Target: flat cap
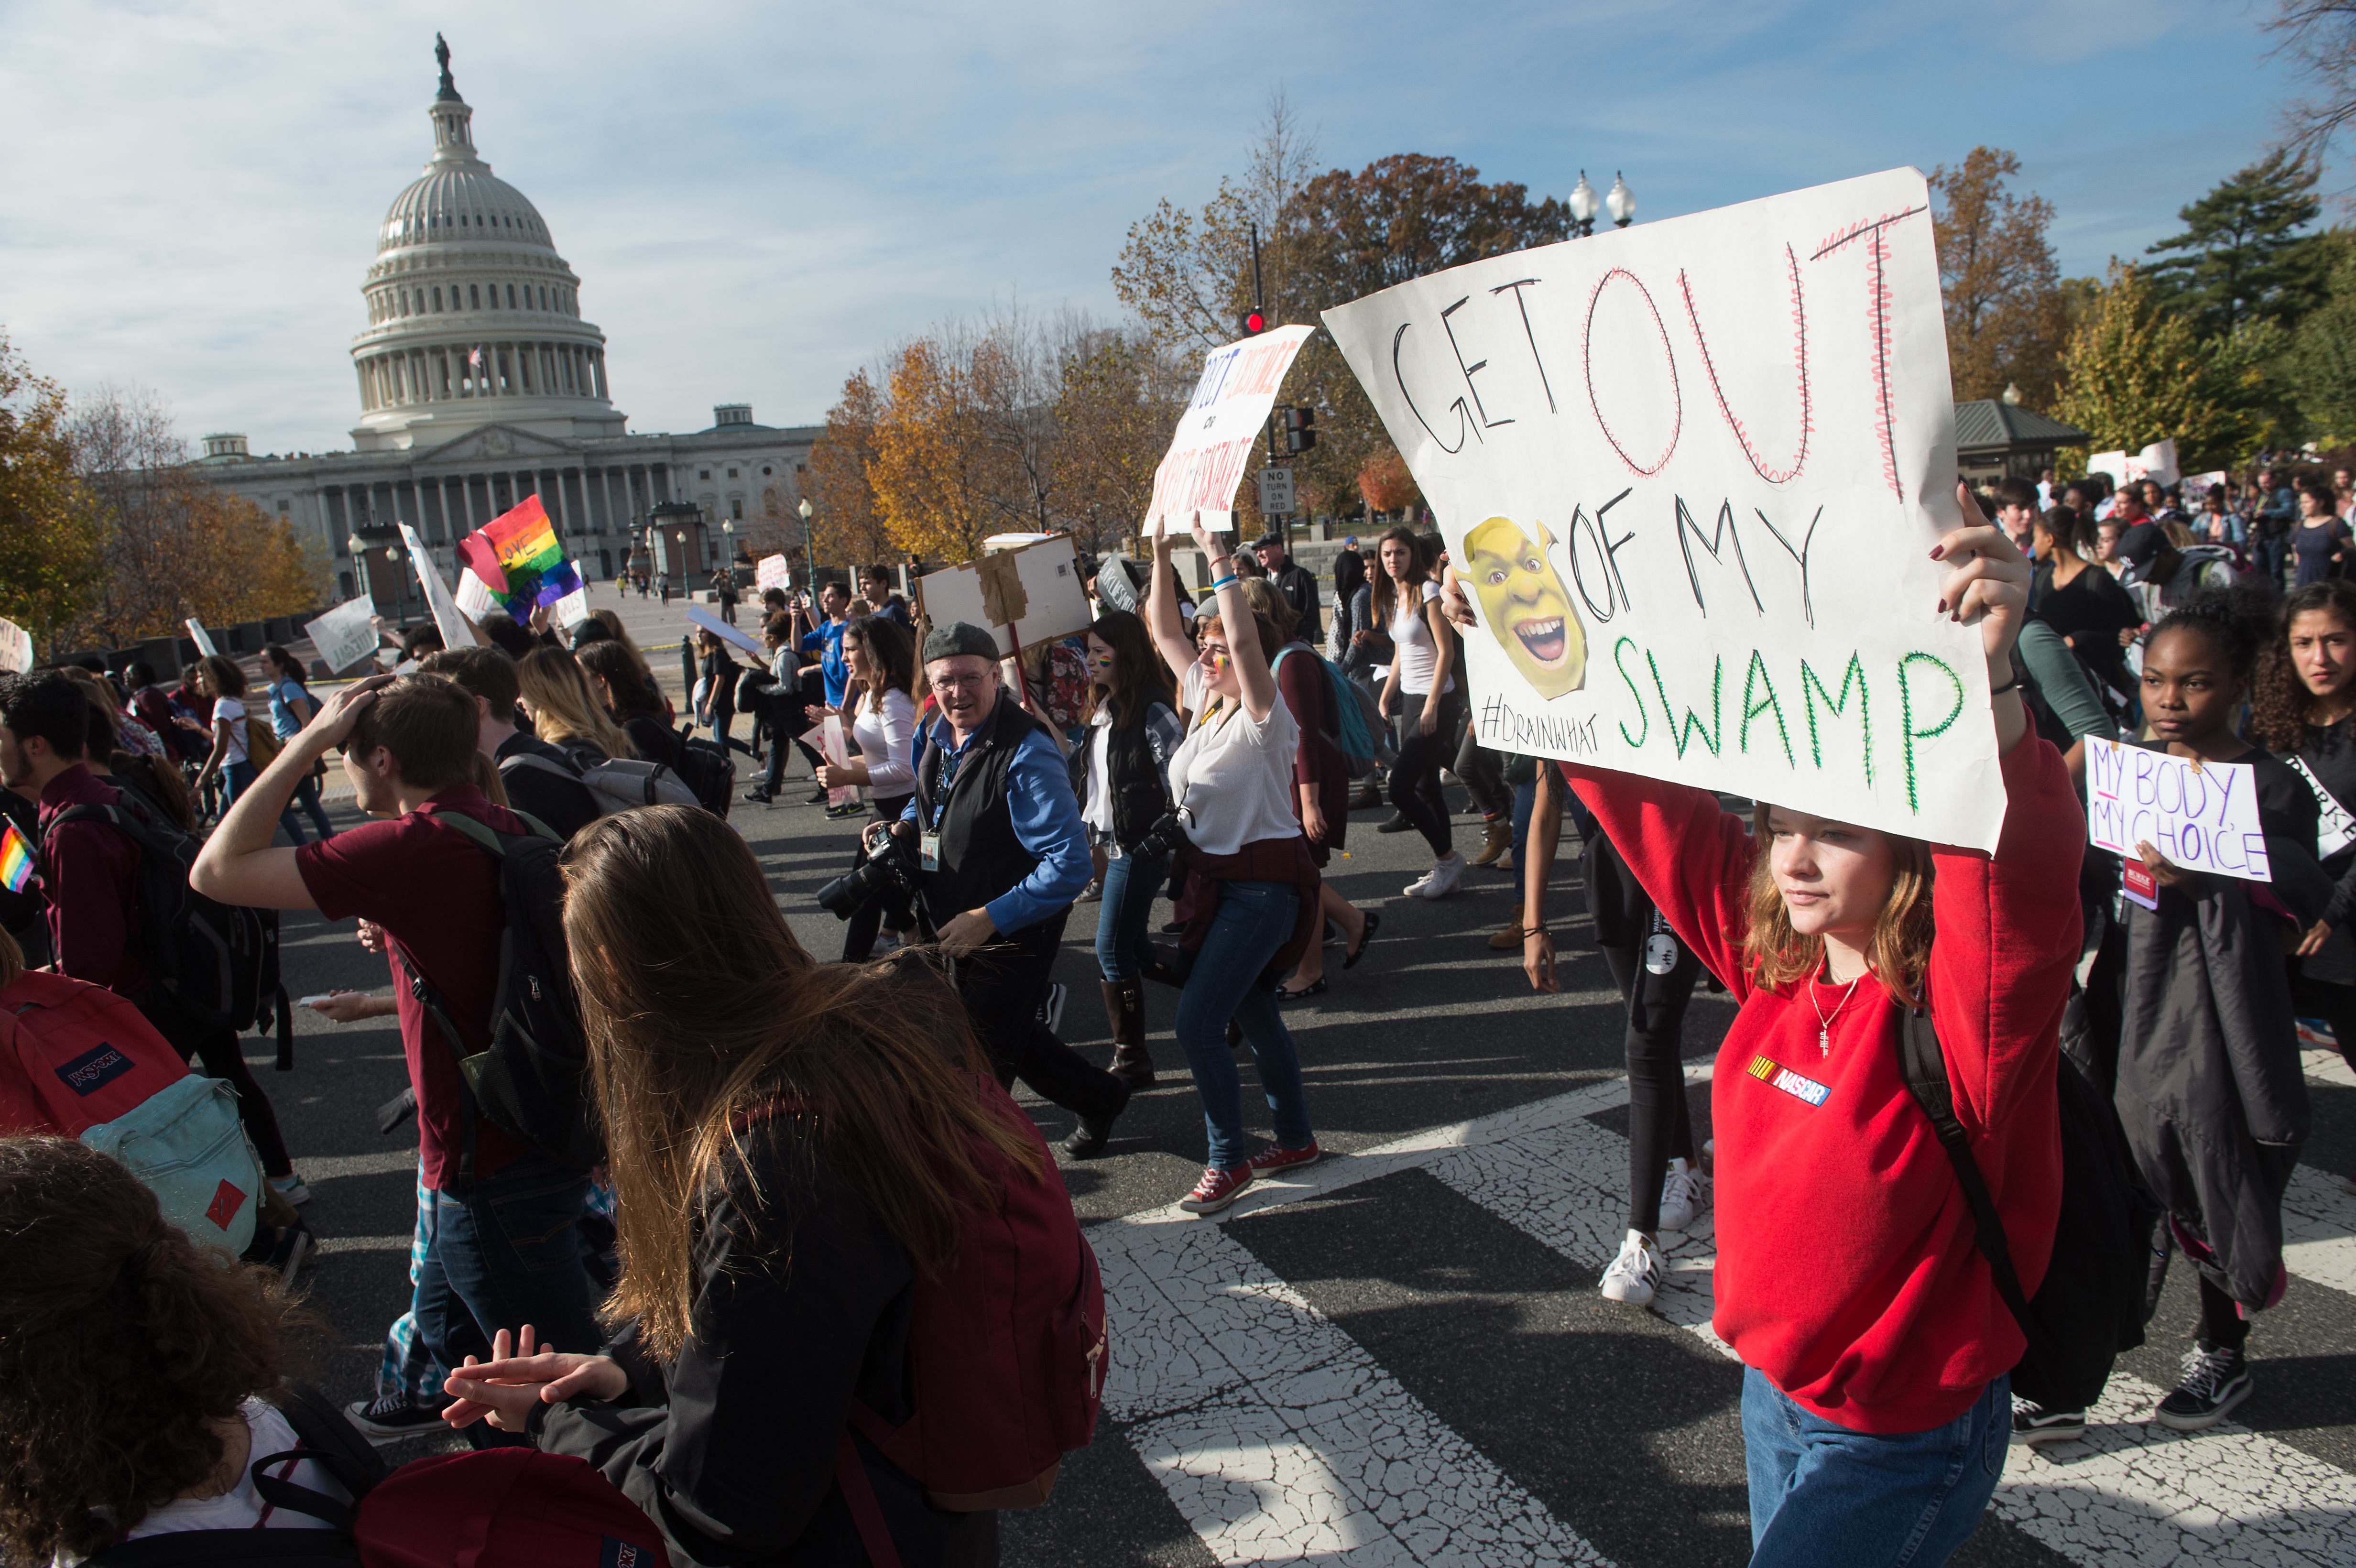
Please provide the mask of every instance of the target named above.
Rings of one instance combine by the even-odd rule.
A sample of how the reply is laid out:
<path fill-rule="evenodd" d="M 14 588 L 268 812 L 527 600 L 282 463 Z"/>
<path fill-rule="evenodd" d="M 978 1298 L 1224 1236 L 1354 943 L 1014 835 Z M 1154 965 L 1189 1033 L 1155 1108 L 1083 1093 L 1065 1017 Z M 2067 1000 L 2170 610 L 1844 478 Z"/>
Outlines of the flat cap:
<path fill-rule="evenodd" d="M 994 635 L 991 631 L 969 623 L 959 622 L 933 627 L 926 635 L 923 649 L 923 662 L 929 664 L 937 660 L 958 656 L 973 656 L 994 661 L 1001 656 Z"/>

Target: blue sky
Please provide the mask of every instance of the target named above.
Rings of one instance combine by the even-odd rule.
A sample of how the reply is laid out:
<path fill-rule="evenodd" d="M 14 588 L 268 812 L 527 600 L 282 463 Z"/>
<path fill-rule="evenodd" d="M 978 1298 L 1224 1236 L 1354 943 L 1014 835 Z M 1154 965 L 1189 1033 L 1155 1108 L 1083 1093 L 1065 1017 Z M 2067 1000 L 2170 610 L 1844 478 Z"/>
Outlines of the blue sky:
<path fill-rule="evenodd" d="M 2059 215 L 2053 233 L 2065 273 L 2088 273 L 2174 229 L 2177 208 L 2263 152 L 2292 83 L 2257 26 L 2267 6 L 2181 0 L 1491 5 L 1248 3 L 908 5 L 422 5 L 0 4 L 0 325 L 37 368 L 79 389 L 109 380 L 161 393 L 187 433 L 244 430 L 257 452 L 344 449 L 359 410 L 347 347 L 366 319 L 359 288 L 384 209 L 425 159 L 436 27 L 447 33 L 484 157 L 536 203 L 583 283 L 584 313 L 606 331 L 616 401 L 640 431 L 702 429 L 715 402 L 750 400 L 764 423 L 816 421 L 850 370 L 927 323 L 1009 301 L 1118 313 L 1108 276 L 1128 226 L 1163 196 L 1195 206 L 1244 161 L 1271 89 L 1284 90 L 1332 165 L 1355 167 L 1394 151 L 1451 155 L 1547 194 L 1623 169 L 1645 221 L 1894 165 L 1958 161 L 1977 142 L 2010 147 Z"/>

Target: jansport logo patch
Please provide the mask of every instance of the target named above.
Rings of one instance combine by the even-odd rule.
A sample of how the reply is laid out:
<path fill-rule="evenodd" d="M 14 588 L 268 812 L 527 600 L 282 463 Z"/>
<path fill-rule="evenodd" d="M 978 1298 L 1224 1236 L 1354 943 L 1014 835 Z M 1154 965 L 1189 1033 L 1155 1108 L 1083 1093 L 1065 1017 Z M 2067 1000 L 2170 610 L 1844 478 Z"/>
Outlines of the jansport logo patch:
<path fill-rule="evenodd" d="M 1782 1066 L 1764 1055 L 1758 1055 L 1749 1064 L 1747 1071 L 1751 1075 L 1814 1106 L 1820 1106 L 1829 1095 L 1827 1087 Z"/>
<path fill-rule="evenodd" d="M 120 1050 L 102 1041 L 99 1046 L 56 1068 L 57 1073 L 67 1085 L 81 1096 L 87 1096 L 134 1069 L 134 1063 Z"/>

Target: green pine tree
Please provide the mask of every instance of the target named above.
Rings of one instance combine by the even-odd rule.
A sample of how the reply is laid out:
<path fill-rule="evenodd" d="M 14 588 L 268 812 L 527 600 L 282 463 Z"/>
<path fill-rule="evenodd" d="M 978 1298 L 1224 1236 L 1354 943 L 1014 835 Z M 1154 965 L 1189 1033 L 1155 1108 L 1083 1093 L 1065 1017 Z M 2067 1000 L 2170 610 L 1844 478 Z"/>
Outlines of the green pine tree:
<path fill-rule="evenodd" d="M 2314 163 L 2278 150 L 2259 164 L 2244 168 L 2179 212 L 2186 230 L 2150 246 L 2148 254 L 2169 258 L 2151 264 L 2147 275 L 2166 307 L 2190 316 L 2203 337 L 2225 336 L 2249 320 L 2291 325 L 2321 300 L 2327 260 L 2314 236 L 2301 232 L 2321 211 L 2314 190 L 2319 173 Z"/>

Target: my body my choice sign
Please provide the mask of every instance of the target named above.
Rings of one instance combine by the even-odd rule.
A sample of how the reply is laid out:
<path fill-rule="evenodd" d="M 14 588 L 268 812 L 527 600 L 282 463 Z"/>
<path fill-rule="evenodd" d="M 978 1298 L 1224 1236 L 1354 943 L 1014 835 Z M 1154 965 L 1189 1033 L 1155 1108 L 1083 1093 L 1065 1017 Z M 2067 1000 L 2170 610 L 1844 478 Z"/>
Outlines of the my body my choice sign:
<path fill-rule="evenodd" d="M 1944 571 L 1927 552 L 1956 523 L 1954 417 L 1925 179 L 1910 168 L 1467 264 L 1327 312 L 1324 318 L 1432 507 L 1483 624 L 1464 637 L 1474 726 L 1483 743 L 1717 788 L 1918 837 L 1992 849 L 2005 812 L 1979 633 L 1933 613 Z"/>

